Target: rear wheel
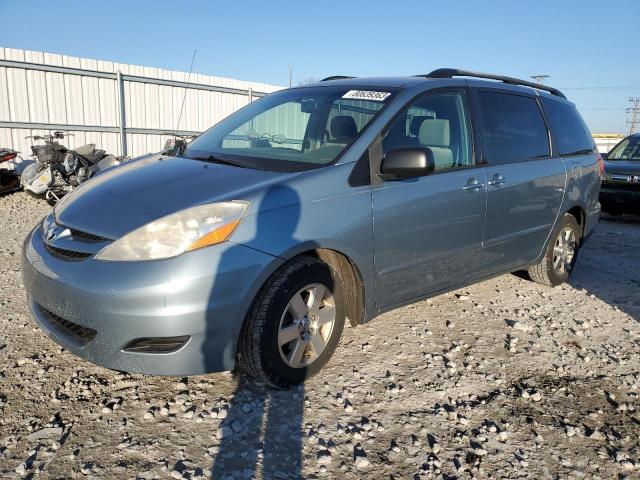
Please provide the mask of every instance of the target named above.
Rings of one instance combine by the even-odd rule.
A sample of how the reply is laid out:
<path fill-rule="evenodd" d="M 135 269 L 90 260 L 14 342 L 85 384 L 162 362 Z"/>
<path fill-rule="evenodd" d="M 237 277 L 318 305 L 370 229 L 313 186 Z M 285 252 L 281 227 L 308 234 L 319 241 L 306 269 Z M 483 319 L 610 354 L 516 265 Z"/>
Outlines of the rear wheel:
<path fill-rule="evenodd" d="M 565 214 L 557 228 L 554 231 L 546 248 L 545 255 L 539 263 L 530 267 L 527 271 L 533 280 L 544 285 L 553 286 L 559 285 L 567 281 L 575 265 L 579 248 L 581 235 L 581 230 L 575 218 L 569 214 Z"/>
<path fill-rule="evenodd" d="M 327 264 L 313 257 L 302 257 L 283 267 L 274 275 L 258 295 L 243 327 L 238 348 L 239 367 L 255 379 L 280 387 L 295 385 L 316 374 L 329 360 L 341 337 L 345 318 L 345 310 L 342 280 L 337 271 Z"/>

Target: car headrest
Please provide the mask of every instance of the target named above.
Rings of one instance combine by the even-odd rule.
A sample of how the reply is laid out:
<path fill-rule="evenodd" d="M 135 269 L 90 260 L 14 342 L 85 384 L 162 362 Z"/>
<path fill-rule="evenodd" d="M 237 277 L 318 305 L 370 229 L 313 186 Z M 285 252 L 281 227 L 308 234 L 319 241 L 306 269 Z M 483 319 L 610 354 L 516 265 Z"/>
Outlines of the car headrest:
<path fill-rule="evenodd" d="M 410 135 L 415 136 L 413 137 L 418 137 L 419 135 L 420 128 L 423 122 L 428 119 L 432 119 L 434 117 L 424 116 L 415 116 L 411 118 L 410 131 Z"/>
<path fill-rule="evenodd" d="M 330 128 L 330 132 L 333 138 L 340 141 L 352 141 L 357 135 L 357 127 L 354 118 L 350 116 L 343 115 L 334 117 L 331 121 Z"/>
<path fill-rule="evenodd" d="M 424 145 L 436 147 L 450 147 L 450 131 L 449 120 L 443 119 L 426 119 L 422 123 L 419 130 L 419 142 Z"/>

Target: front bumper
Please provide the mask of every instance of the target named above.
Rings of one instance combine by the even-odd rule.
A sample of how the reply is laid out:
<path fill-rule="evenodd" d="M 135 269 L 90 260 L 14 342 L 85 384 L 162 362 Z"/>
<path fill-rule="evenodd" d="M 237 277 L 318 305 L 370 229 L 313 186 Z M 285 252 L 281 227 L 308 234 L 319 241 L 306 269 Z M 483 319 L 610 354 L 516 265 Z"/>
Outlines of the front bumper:
<path fill-rule="evenodd" d="M 45 247 L 39 225 L 25 240 L 22 255 L 22 275 L 32 313 L 43 330 L 58 343 L 75 354 L 94 363 L 116 370 L 159 375 L 192 375 L 232 369 L 234 365 L 237 340 L 245 315 L 260 287 L 272 272 L 282 263 L 281 259 L 247 247 L 229 242 L 187 253 L 168 260 L 144 262 L 103 262 L 90 258 L 80 261 L 70 261 L 53 256 Z M 170 353 L 144 353 L 123 351 L 126 345 L 139 338 L 189 336 L 189 341 L 178 350 Z M 51 318 L 61 318 L 65 321 L 96 332 L 92 340 L 82 339 L 62 324 Z"/>
<path fill-rule="evenodd" d="M 603 183 L 600 193 L 600 202 L 608 206 L 616 206 L 628 209 L 640 211 L 640 188 L 618 188 L 610 186 L 605 186 Z"/>

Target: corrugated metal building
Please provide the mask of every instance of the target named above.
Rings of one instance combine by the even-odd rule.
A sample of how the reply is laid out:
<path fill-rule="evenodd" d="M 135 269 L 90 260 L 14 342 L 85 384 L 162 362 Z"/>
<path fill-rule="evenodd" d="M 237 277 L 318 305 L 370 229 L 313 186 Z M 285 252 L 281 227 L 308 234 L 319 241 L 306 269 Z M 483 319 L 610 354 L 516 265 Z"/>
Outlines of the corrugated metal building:
<path fill-rule="evenodd" d="M 160 150 L 169 132 L 200 133 L 258 96 L 278 90 L 283 87 L 261 83 L 184 72 L 53 54 L 0 47 L 0 146 L 14 148 L 29 156 L 32 142 L 27 136 L 48 134 L 51 130 L 64 129 L 75 135 L 63 144 L 72 148 L 91 142 L 110 152 L 121 153 L 124 147 L 131 156 Z M 184 97 L 185 101 L 179 127 L 177 123 Z M 121 131 L 125 132 L 125 143 L 121 138 Z"/>

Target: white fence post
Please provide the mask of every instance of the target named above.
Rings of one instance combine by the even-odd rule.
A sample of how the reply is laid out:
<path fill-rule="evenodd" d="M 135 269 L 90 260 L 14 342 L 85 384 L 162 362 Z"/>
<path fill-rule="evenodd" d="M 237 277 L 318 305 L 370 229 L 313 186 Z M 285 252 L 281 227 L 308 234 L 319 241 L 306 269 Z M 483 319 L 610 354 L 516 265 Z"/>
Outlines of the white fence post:
<path fill-rule="evenodd" d="M 126 156 L 127 154 L 126 127 L 126 119 L 125 100 L 124 83 L 120 69 L 117 72 L 117 90 L 118 94 L 119 114 L 119 123 L 120 145 L 121 155 Z"/>

